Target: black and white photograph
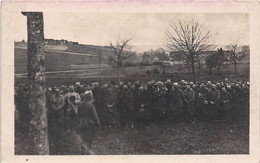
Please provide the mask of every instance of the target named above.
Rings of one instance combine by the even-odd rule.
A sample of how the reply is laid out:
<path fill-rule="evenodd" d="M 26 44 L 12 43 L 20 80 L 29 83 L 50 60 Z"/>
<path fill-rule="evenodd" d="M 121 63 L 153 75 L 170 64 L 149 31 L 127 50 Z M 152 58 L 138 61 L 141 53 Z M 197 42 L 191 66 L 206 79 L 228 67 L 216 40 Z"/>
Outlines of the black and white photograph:
<path fill-rule="evenodd" d="M 13 117 L 13 152 L 14 156 L 48 155 L 55 156 L 93 155 L 97 156 L 120 155 L 142 155 L 189 156 L 218 155 L 227 156 L 242 155 L 246 156 L 250 155 L 251 124 L 250 118 L 258 113 L 250 107 L 250 100 L 260 96 L 250 97 L 252 81 L 250 61 L 252 54 L 251 46 L 252 14 L 248 12 L 185 12 L 164 12 L 153 10 L 146 12 L 139 11 L 131 12 L 92 11 L 88 12 L 30 10 L 26 9 L 12 14 L 13 26 L 13 64 L 13 98 L 13 107 L 9 111 Z"/>

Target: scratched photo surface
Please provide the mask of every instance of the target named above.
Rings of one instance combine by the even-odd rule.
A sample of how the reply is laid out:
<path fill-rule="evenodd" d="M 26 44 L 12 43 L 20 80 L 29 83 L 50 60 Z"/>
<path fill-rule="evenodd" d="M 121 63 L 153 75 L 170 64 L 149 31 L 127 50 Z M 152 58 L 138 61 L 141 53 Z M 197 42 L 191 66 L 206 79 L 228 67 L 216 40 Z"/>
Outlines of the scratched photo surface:
<path fill-rule="evenodd" d="M 132 155 L 191 154 L 195 155 L 210 154 L 249 154 L 249 133 L 250 43 L 250 15 L 246 13 L 164 13 L 157 12 L 145 13 L 138 12 L 132 13 L 118 13 L 30 12 L 22 12 L 15 15 L 14 61 L 15 143 L 15 155 Z"/>

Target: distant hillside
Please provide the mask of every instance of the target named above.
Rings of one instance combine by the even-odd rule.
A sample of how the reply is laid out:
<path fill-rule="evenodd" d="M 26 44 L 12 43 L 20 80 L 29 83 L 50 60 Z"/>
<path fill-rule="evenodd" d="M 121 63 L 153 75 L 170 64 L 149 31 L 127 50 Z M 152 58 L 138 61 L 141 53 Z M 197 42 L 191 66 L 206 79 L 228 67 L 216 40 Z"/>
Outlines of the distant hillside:
<path fill-rule="evenodd" d="M 80 47 L 77 51 L 75 47 L 74 53 L 71 48 L 66 49 L 68 50 L 61 51 L 57 50 L 57 51 L 45 49 L 46 57 L 45 63 L 46 67 L 46 71 L 58 71 L 65 70 L 80 69 L 95 68 L 99 67 L 99 57 L 98 53 L 102 53 L 102 57 L 100 59 L 102 68 L 103 67 L 108 67 L 106 56 L 110 53 L 103 49 L 94 48 L 92 49 L 88 48 L 88 52 L 87 50 L 84 54 L 77 52 L 83 49 L 80 49 Z M 23 47 L 15 47 L 14 51 L 15 57 L 15 73 L 23 73 L 27 72 L 27 48 Z"/>
<path fill-rule="evenodd" d="M 99 55 L 99 53 L 100 53 L 105 56 L 109 55 L 109 54 L 113 53 L 112 49 L 110 47 L 106 46 L 98 46 L 92 45 L 74 44 L 68 44 L 70 43 L 65 44 L 61 43 L 62 44 L 50 44 L 47 42 L 45 42 L 45 49 L 50 50 L 60 51 L 69 52 L 79 53 L 86 54 Z M 22 47 L 26 48 L 27 47 L 27 43 L 25 42 L 15 42 L 15 47 Z"/>

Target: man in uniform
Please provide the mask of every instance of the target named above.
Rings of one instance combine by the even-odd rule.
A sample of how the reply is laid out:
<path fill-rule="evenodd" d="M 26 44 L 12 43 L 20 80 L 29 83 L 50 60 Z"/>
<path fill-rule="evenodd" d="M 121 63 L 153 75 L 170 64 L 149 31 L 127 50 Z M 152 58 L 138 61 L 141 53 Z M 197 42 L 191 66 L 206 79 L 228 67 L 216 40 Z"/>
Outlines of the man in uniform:
<path fill-rule="evenodd" d="M 167 91 L 166 89 L 165 102 L 166 112 L 166 116 L 169 116 L 170 108 L 171 98 L 172 84 L 170 79 L 168 79 L 165 83 L 165 84 Z"/>
<path fill-rule="evenodd" d="M 218 107 L 219 107 L 220 93 L 217 89 L 216 85 L 214 84 L 212 84 L 209 94 L 208 99 L 208 103 L 209 107 L 207 109 L 207 114 L 209 119 L 207 120 L 212 120 L 216 118 Z"/>
<path fill-rule="evenodd" d="M 185 80 L 181 80 L 181 82 L 182 83 L 178 84 L 178 86 L 183 92 L 185 90 L 186 86 L 186 81 Z"/>
<path fill-rule="evenodd" d="M 65 102 L 65 108 L 64 112 L 66 121 L 65 127 L 69 129 L 67 130 L 75 130 L 78 123 L 78 105 L 81 100 L 81 99 L 79 94 L 75 92 L 75 90 L 74 86 L 70 86 L 70 92 L 67 93 L 64 98 Z"/>
<path fill-rule="evenodd" d="M 184 98 L 185 106 L 185 110 L 183 110 L 187 113 L 185 114 L 186 116 L 188 121 L 195 122 L 194 112 L 195 113 L 194 107 L 195 93 L 192 89 L 190 85 L 187 85 L 187 87 L 184 91 Z"/>
<path fill-rule="evenodd" d="M 140 86 L 137 94 L 137 99 L 136 103 L 137 107 L 134 111 L 134 115 L 135 125 L 138 124 L 146 124 L 148 122 L 149 118 L 149 111 L 147 107 L 148 105 L 148 101 L 149 103 L 147 93 L 144 86 Z"/>
<path fill-rule="evenodd" d="M 154 121 L 160 122 L 165 116 L 165 102 L 166 88 L 163 82 L 159 81 L 154 84 L 155 88 L 154 87 L 152 102 L 151 100 L 152 105 L 151 112 L 152 110 L 152 115 L 151 115 Z"/>
<path fill-rule="evenodd" d="M 60 89 L 58 88 L 56 88 L 55 91 L 56 92 L 52 95 L 50 100 L 51 104 L 51 108 L 49 114 L 50 118 L 49 125 L 49 133 L 50 149 L 52 154 L 56 153 L 56 143 L 59 136 L 60 131 L 61 127 L 60 127 L 62 122 L 63 114 L 63 108 L 65 103 L 64 102 L 64 98 L 62 94 L 61 96 Z"/>
<path fill-rule="evenodd" d="M 202 84 L 201 82 L 200 87 L 197 91 L 197 105 L 196 107 L 197 117 L 199 120 L 203 120 L 205 119 L 205 115 L 204 114 L 207 108 L 208 100 L 209 90 L 203 82 Z"/>
<path fill-rule="evenodd" d="M 80 85 L 80 82 L 76 82 L 75 91 L 77 93 L 80 95 L 82 93 L 84 93 L 82 89 L 83 87 L 83 85 Z"/>
<path fill-rule="evenodd" d="M 114 126 L 112 127 L 116 128 L 118 126 L 117 119 L 116 102 L 117 96 L 116 98 L 116 93 L 113 87 L 110 84 L 109 86 L 106 84 L 103 90 L 103 112 L 105 112 L 105 116 L 103 120 L 104 124 L 106 124 L 110 127 Z"/>
<path fill-rule="evenodd" d="M 220 101 L 218 113 L 218 119 L 229 120 L 230 120 L 230 111 L 229 107 L 230 109 L 231 96 L 229 92 L 227 92 L 227 91 L 223 86 L 220 93 Z"/>
<path fill-rule="evenodd" d="M 133 97 L 132 93 L 127 87 L 127 85 L 122 85 L 120 89 L 117 96 L 117 108 L 119 115 L 119 121 L 121 126 L 124 126 L 129 127 L 129 126 L 133 128 L 134 127 L 133 122 Z"/>
<path fill-rule="evenodd" d="M 93 104 L 93 98 L 92 91 L 87 91 L 83 94 L 85 95 L 84 99 L 79 105 L 79 113 L 78 111 L 79 117 L 79 128 L 78 132 L 80 135 L 82 139 L 86 144 L 89 149 L 91 149 L 92 142 L 95 136 L 97 131 L 97 127 L 100 126 L 100 121 L 98 116 L 94 105 Z"/>
<path fill-rule="evenodd" d="M 183 120 L 183 108 L 184 94 L 182 90 L 178 87 L 178 83 L 174 83 L 173 85 L 172 96 L 171 94 L 172 99 L 171 108 L 171 112 L 172 110 L 174 115 L 174 119 L 181 121 Z"/>

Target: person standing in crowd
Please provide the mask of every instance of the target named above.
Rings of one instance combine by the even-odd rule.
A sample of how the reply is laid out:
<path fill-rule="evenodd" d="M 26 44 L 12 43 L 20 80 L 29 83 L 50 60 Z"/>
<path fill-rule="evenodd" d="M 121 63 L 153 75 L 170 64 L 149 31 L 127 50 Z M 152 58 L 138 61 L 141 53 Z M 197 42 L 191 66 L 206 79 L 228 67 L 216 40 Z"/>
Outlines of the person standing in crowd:
<path fill-rule="evenodd" d="M 105 86 L 103 92 L 103 108 L 104 106 L 103 111 L 105 115 L 105 117 L 104 124 L 109 125 L 107 126 L 112 127 L 112 125 L 115 129 L 118 125 L 117 123 L 117 119 L 116 102 L 117 104 L 116 97 L 116 93 L 113 87 L 110 85 L 105 84 Z"/>
<path fill-rule="evenodd" d="M 80 95 L 82 93 L 84 93 L 81 85 L 80 86 L 80 82 L 79 81 L 75 83 L 75 92 L 79 94 Z"/>
<path fill-rule="evenodd" d="M 203 120 L 206 118 L 205 115 L 205 114 L 207 107 L 208 102 L 209 90 L 203 82 L 202 84 L 201 82 L 200 87 L 197 91 L 197 96 L 198 94 L 197 101 L 198 99 L 197 103 L 196 110 L 198 116 L 197 119 L 202 121 Z"/>
<path fill-rule="evenodd" d="M 181 82 L 182 83 L 178 84 L 178 86 L 182 91 L 184 91 L 186 87 L 186 83 L 187 84 L 185 80 L 181 80 Z"/>
<path fill-rule="evenodd" d="M 183 120 L 183 109 L 184 95 L 183 90 L 178 87 L 178 83 L 174 83 L 173 86 L 172 93 L 171 98 L 172 96 L 171 111 L 173 112 L 173 116 L 174 120 L 181 121 Z"/>
<path fill-rule="evenodd" d="M 103 107 L 102 101 L 103 103 L 102 99 L 103 89 L 102 91 L 101 84 L 97 82 L 92 84 L 94 85 L 92 92 L 93 92 L 93 96 L 95 100 L 94 103 L 97 113 L 99 116 L 101 122 L 101 126 L 103 124 L 102 121 L 101 115 L 102 111 L 102 105 Z"/>
<path fill-rule="evenodd" d="M 131 92 L 133 96 L 133 105 L 134 113 L 138 108 L 137 104 L 138 106 L 137 101 L 138 95 L 137 97 L 138 91 L 138 89 L 134 84 L 132 85 L 131 86 L 129 89 Z"/>
<path fill-rule="evenodd" d="M 152 112 L 151 116 L 153 121 L 157 122 L 161 121 L 165 116 L 165 99 L 166 89 L 164 85 L 161 81 L 159 81 L 154 84 L 154 87 L 153 94 L 151 104 L 152 104 L 151 111 Z"/>
<path fill-rule="evenodd" d="M 218 119 L 221 120 L 230 120 L 230 108 L 231 96 L 229 92 L 226 92 L 228 91 L 224 88 L 226 87 L 222 87 L 220 94 L 220 101 L 218 111 Z"/>
<path fill-rule="evenodd" d="M 207 109 L 208 120 L 214 120 L 216 117 L 219 104 L 220 97 L 220 93 L 217 89 L 216 85 L 214 83 L 213 85 L 212 83 L 211 88 L 209 92 L 208 101 L 208 105 L 209 107 Z"/>
<path fill-rule="evenodd" d="M 62 94 L 61 96 L 60 89 L 56 88 L 55 91 L 55 92 L 51 97 L 50 101 L 51 105 L 51 108 L 49 114 L 50 118 L 48 131 L 49 136 L 49 140 L 52 154 L 53 153 L 57 153 L 55 152 L 56 148 L 56 144 L 58 138 L 59 140 L 59 134 L 61 129 L 63 114 L 63 108 L 65 103 L 64 102 L 64 98 Z"/>
<path fill-rule="evenodd" d="M 117 96 L 117 108 L 119 115 L 119 121 L 121 126 L 132 127 L 132 128 L 134 127 L 133 122 L 133 97 L 132 93 L 127 87 L 127 85 L 122 85 Z"/>
<path fill-rule="evenodd" d="M 172 86 L 171 81 L 169 78 L 165 83 L 166 88 L 167 90 L 166 89 L 165 102 L 166 112 L 166 116 L 168 116 L 170 111 L 171 97 Z"/>
<path fill-rule="evenodd" d="M 188 121 L 195 122 L 195 118 L 194 115 L 195 111 L 194 104 L 195 97 L 195 93 L 192 89 L 190 85 L 187 85 L 186 89 L 184 91 L 184 97 L 185 107 L 184 107 L 185 109 L 184 110 L 185 114 L 184 114 Z"/>
<path fill-rule="evenodd" d="M 144 87 L 145 86 L 140 86 L 138 92 L 137 91 L 136 105 L 137 105 L 134 111 L 134 119 L 135 125 L 143 123 L 141 124 L 147 124 L 147 123 L 149 119 L 149 111 L 147 107 L 148 105 L 148 100 L 147 93 Z"/>
<path fill-rule="evenodd" d="M 92 142 L 97 132 L 97 129 L 100 125 L 100 121 L 94 105 L 93 104 L 94 100 L 93 96 L 92 91 L 86 91 L 84 94 L 84 99 L 79 105 L 79 111 L 78 113 L 79 117 L 79 121 L 78 132 L 80 135 L 82 139 L 86 144 L 89 149 L 91 149 Z M 93 152 L 92 153 L 93 155 Z"/>
<path fill-rule="evenodd" d="M 65 125 L 68 129 L 69 130 L 75 130 L 76 127 L 78 123 L 78 105 L 81 100 L 81 99 L 79 94 L 75 92 L 75 90 L 74 86 L 70 86 L 70 92 L 67 93 L 64 98 L 65 102 L 65 118 L 66 123 Z"/>

